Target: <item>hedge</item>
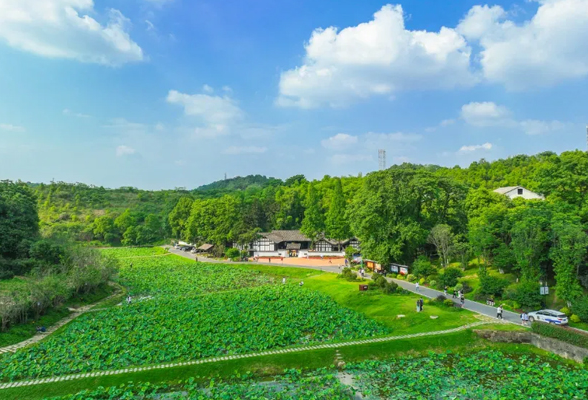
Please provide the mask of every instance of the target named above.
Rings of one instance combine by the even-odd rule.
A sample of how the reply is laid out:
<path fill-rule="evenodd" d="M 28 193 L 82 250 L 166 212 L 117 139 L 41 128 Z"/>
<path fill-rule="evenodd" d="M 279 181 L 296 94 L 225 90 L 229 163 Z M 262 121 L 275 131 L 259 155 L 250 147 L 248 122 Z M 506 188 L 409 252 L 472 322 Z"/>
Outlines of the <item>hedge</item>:
<path fill-rule="evenodd" d="M 568 328 L 564 328 L 554 325 L 552 325 L 540 322 L 534 322 L 532 325 L 532 331 L 540 335 L 560 340 L 579 347 L 588 348 L 588 335 L 580 333 Z"/>

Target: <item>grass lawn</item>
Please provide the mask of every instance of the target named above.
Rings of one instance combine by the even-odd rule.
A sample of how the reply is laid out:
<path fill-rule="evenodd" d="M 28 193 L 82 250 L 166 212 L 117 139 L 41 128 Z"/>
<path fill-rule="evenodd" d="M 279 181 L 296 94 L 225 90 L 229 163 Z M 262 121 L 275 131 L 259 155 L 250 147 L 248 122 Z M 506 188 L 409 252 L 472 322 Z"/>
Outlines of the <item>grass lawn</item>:
<path fill-rule="evenodd" d="M 470 311 L 428 305 L 424 305 L 424 312 L 416 313 L 416 302 L 419 296 L 413 294 L 407 295 L 387 295 L 378 290 L 359 291 L 358 282 L 350 282 L 337 278 L 337 275 L 325 273 L 305 280 L 305 286 L 327 294 L 343 306 L 361 313 L 391 328 L 394 334 L 405 334 L 443 330 L 453 328 L 477 321 L 474 315 Z M 431 315 L 439 317 L 435 320 L 431 319 Z M 398 319 L 400 314 L 406 317 Z"/>

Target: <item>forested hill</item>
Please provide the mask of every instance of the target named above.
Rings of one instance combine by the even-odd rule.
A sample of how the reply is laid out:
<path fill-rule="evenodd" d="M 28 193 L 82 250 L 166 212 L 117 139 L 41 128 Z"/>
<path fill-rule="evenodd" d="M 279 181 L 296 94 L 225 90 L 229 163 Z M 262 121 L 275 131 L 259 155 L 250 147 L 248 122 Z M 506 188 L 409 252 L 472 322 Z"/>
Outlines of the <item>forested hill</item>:
<path fill-rule="evenodd" d="M 277 179 L 260 175 L 247 175 L 249 176 L 242 177 L 238 176 L 236 177 L 214 182 L 206 185 L 201 186 L 196 189 L 197 192 L 220 193 L 225 193 L 240 190 L 246 190 L 250 188 L 263 188 L 267 186 L 277 186 L 283 184 L 282 180 Z"/>

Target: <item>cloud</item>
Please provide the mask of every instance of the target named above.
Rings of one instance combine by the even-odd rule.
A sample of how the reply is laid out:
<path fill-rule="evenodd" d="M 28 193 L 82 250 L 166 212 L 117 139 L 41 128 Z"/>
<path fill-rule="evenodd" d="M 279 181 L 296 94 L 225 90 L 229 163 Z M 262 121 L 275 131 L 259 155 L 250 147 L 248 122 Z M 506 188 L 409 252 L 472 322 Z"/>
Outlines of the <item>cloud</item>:
<path fill-rule="evenodd" d="M 147 20 L 145 20 L 145 22 L 147 26 L 147 31 L 154 31 L 156 30 L 155 26 L 151 21 Z"/>
<path fill-rule="evenodd" d="M 202 90 L 207 93 L 213 93 L 214 91 L 214 89 L 210 86 L 206 84 L 204 85 L 203 86 Z"/>
<path fill-rule="evenodd" d="M 146 2 L 158 7 L 160 7 L 170 3 L 174 1 L 175 0 L 143 0 Z"/>
<path fill-rule="evenodd" d="M 121 157 L 133 155 L 137 152 L 136 151 L 134 148 L 129 147 L 125 145 L 121 145 L 116 148 L 116 155 L 117 157 Z"/>
<path fill-rule="evenodd" d="M 303 65 L 281 74 L 277 104 L 284 106 L 295 106 L 307 109 L 323 105 L 343 106 L 359 98 L 365 98 L 375 95 L 389 96 L 398 91 L 417 89 L 444 89 L 473 85 L 477 80 L 470 70 L 470 48 L 463 37 L 453 29 L 442 27 L 439 32 L 413 31 L 405 29 L 403 9 L 400 5 L 384 5 L 374 16 L 373 20 L 340 30 L 334 27 L 314 30 L 309 41 L 305 46 L 306 52 Z"/>
<path fill-rule="evenodd" d="M 415 143 L 421 140 L 423 136 L 416 134 L 408 134 L 400 132 L 394 133 L 377 133 L 369 132 L 363 135 L 362 139 L 365 147 L 371 150 L 380 149 L 384 149 L 397 150 L 410 147 Z"/>
<path fill-rule="evenodd" d="M 570 124 L 561 122 L 556 120 L 548 121 L 530 119 L 524 120 L 518 120 L 513 117 L 511 111 L 504 106 L 500 106 L 492 102 L 483 102 L 481 103 L 473 102 L 462 106 L 461 117 L 467 124 L 477 127 L 492 127 L 492 126 L 516 129 L 530 135 L 546 134 L 551 132 L 560 131 L 569 127 Z"/>
<path fill-rule="evenodd" d="M 134 122 L 129 121 L 124 118 L 116 118 L 109 121 L 111 122 L 103 127 L 111 129 L 124 133 L 142 133 L 146 132 L 150 130 L 149 126 L 145 124 Z"/>
<path fill-rule="evenodd" d="M 358 143 L 358 137 L 343 133 L 339 133 L 327 139 L 321 141 L 321 145 L 325 148 L 333 150 L 342 150 L 350 147 Z"/>
<path fill-rule="evenodd" d="M 231 146 L 224 150 L 223 149 L 223 154 L 237 155 L 240 154 L 259 154 L 264 153 L 267 151 L 267 147 L 248 146 Z"/>
<path fill-rule="evenodd" d="M 26 131 L 26 130 L 24 127 L 10 124 L 0 124 L 0 130 L 2 130 L 12 132 L 17 132 L 21 133 Z"/>
<path fill-rule="evenodd" d="M 109 9 L 107 25 L 103 25 L 89 15 L 97 15 L 92 0 L 1 0 L 0 5 L 0 41 L 4 41 L 12 47 L 44 57 L 72 59 L 84 62 L 117 66 L 129 62 L 143 61 L 144 57 L 141 47 L 131 39 L 129 34 L 130 22 L 119 10 Z"/>
<path fill-rule="evenodd" d="M 452 125 L 456 123 L 456 119 L 444 119 L 446 120 L 442 120 L 439 125 L 442 127 L 444 127 Z"/>
<path fill-rule="evenodd" d="M 238 106 L 234 100 L 228 96 L 216 96 L 205 94 L 184 94 L 171 89 L 167 97 L 167 103 L 183 106 L 185 115 L 199 118 L 204 125 L 195 129 L 195 135 L 203 137 L 212 137 L 227 134 L 234 125 L 244 117 L 244 113 Z"/>
<path fill-rule="evenodd" d="M 507 125 L 511 123 L 510 112 L 506 107 L 498 105 L 492 102 L 472 102 L 462 106 L 461 113 L 461 118 L 467 123 L 471 125 L 481 127 L 503 125 Z"/>
<path fill-rule="evenodd" d="M 490 143 L 485 143 L 481 145 L 475 145 L 463 146 L 459 149 L 458 153 L 461 154 L 465 154 L 475 152 L 479 150 L 483 150 L 488 151 L 492 149 L 493 145 Z"/>
<path fill-rule="evenodd" d="M 233 91 L 231 87 L 225 85 L 225 86 L 222 87 L 222 90 L 228 93 L 231 93 Z"/>
<path fill-rule="evenodd" d="M 505 85 L 507 89 L 518 90 L 528 89 L 538 86 L 551 86 L 564 81 L 588 76 L 588 52 L 585 45 L 588 40 L 588 0 L 531 0 L 540 3 L 537 12 L 531 19 L 518 24 L 506 18 L 510 16 L 499 6 L 474 6 L 459 24 L 457 30 L 472 43 L 478 43 L 481 48 L 479 59 L 484 77 L 489 81 Z"/>
<path fill-rule="evenodd" d="M 80 113 L 75 112 L 69 109 L 64 109 L 62 113 L 65 115 L 69 116 L 73 116 L 79 118 L 90 118 L 91 116 L 86 114 Z"/>

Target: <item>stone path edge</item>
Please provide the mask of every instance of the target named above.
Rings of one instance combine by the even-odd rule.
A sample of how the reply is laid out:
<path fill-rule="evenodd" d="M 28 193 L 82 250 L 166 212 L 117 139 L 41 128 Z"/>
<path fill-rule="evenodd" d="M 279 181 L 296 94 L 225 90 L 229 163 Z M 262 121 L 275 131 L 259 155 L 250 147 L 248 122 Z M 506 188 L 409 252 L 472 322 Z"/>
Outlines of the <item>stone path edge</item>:
<path fill-rule="evenodd" d="M 250 358 L 256 357 L 316 350 L 330 348 L 337 348 L 365 344 L 391 341 L 429 336 L 435 336 L 453 333 L 490 323 L 486 321 L 477 322 L 446 330 L 420 333 L 397 336 L 392 336 L 335 343 L 329 343 L 318 345 L 288 348 L 264 351 L 245 354 L 215 357 L 190 361 L 121 369 L 106 371 L 99 371 L 66 375 L 48 378 L 2 383 L 0 385 L 0 390 L 20 387 L 40 385 L 42 384 L 91 378 L 154 370 L 203 364 L 216 362 Z"/>

